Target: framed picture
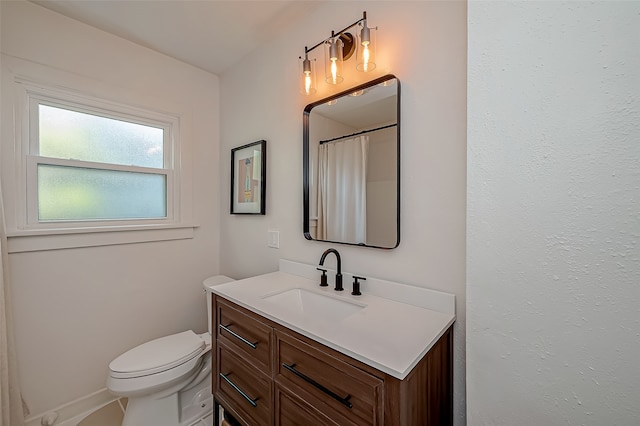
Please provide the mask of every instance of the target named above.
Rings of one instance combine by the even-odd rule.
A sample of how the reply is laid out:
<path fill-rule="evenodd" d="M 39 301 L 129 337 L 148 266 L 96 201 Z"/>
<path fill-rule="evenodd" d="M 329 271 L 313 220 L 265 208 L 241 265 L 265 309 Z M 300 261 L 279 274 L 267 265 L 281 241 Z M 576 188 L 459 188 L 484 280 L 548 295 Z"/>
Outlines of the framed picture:
<path fill-rule="evenodd" d="M 231 150 L 231 177 L 230 200 L 230 214 L 257 214 L 264 215 L 266 203 L 265 193 L 266 189 L 266 140 L 260 140 Z"/>

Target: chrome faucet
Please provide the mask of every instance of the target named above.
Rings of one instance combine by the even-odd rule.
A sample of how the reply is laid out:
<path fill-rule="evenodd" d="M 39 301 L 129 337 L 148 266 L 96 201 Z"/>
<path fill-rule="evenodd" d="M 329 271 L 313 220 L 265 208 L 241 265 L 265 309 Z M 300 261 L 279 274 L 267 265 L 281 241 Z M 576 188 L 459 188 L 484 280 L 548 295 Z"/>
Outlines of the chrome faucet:
<path fill-rule="evenodd" d="M 326 256 L 331 253 L 335 254 L 337 261 L 337 271 L 335 279 L 335 286 L 334 291 L 343 291 L 342 279 L 341 266 L 341 258 L 339 253 L 336 249 L 330 248 L 325 251 L 322 255 L 320 259 L 319 265 L 323 267 Z"/>

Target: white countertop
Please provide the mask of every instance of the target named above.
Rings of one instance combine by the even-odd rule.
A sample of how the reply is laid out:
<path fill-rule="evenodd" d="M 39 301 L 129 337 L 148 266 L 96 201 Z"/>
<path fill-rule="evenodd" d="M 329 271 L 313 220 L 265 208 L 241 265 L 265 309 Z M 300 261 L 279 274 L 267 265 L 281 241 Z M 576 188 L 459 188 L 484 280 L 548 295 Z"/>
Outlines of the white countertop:
<path fill-rule="evenodd" d="M 330 287 L 318 286 L 320 273 L 315 270 L 316 266 L 281 260 L 280 271 L 218 285 L 211 288 L 212 292 L 273 321 L 395 377 L 402 380 L 438 340 L 455 320 L 455 295 L 367 277 L 361 286 L 362 296 L 351 296 L 352 274 L 343 272 L 344 292 L 333 291 L 334 270 L 328 272 Z M 363 308 L 341 320 L 324 315 L 305 315 L 269 301 L 264 298 L 296 287 L 359 305 Z"/>

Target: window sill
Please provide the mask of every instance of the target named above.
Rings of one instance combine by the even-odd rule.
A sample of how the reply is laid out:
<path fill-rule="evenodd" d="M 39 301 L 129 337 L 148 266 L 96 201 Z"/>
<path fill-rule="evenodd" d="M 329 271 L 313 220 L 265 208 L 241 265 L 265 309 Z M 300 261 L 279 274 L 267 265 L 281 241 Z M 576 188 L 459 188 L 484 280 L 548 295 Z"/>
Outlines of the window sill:
<path fill-rule="evenodd" d="M 193 238 L 193 232 L 197 225 L 168 225 L 124 226 L 104 228 L 45 229 L 41 230 L 15 231 L 7 233 L 8 253 L 16 253 L 77 248 L 164 241 Z"/>

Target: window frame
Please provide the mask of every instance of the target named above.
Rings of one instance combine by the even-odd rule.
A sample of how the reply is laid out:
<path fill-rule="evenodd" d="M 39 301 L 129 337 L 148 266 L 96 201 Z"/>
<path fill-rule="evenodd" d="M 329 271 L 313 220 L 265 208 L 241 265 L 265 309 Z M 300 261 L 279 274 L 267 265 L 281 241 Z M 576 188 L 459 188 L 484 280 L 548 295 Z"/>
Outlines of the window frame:
<path fill-rule="evenodd" d="M 28 82 L 18 80 L 23 104 L 22 135 L 17 137 L 21 141 L 17 154 L 21 159 L 22 170 L 19 174 L 20 200 L 17 214 L 19 233 L 32 232 L 58 234 L 67 232 L 76 233 L 83 229 L 98 232 L 137 229 L 190 227 L 181 223 L 180 206 L 180 162 L 179 117 L 175 115 L 127 105 L 58 88 L 45 87 Z M 164 175 L 166 180 L 166 217 L 162 218 L 110 219 L 106 220 L 75 220 L 39 221 L 38 216 L 38 203 L 37 170 L 38 164 L 60 166 Z M 163 169 L 158 168 L 120 165 L 116 164 L 39 156 L 39 108 L 41 104 L 99 116 L 163 129 Z"/>

